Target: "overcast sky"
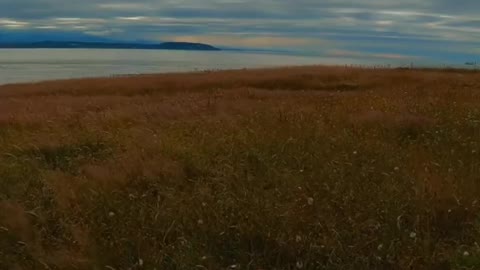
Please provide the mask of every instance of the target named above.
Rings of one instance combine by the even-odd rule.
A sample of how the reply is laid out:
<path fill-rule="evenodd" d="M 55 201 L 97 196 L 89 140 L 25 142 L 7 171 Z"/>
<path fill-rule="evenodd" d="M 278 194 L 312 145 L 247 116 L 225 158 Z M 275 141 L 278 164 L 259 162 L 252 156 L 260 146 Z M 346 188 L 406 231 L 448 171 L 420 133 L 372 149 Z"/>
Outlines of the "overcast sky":
<path fill-rule="evenodd" d="M 135 1 L 101 0 L 0 0 L 0 31 L 73 31 L 123 40 L 186 41 L 202 42 L 222 46 L 286 49 L 331 56 L 346 57 L 366 56 L 387 59 L 436 59 L 453 63 L 461 63 L 472 60 L 480 54 L 480 0 L 289 0 L 139 0 Z"/>

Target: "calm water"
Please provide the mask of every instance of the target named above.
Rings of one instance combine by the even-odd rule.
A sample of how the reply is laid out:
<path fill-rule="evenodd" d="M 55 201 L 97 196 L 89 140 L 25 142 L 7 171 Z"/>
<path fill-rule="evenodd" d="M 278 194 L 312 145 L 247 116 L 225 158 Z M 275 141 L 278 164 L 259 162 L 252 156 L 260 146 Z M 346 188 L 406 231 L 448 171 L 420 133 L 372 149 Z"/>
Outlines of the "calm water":
<path fill-rule="evenodd" d="M 282 66 L 324 64 L 339 64 L 338 59 L 273 55 L 265 54 L 252 54 L 232 52 L 169 51 L 147 50 L 112 50 L 76 49 L 0 49 L 0 84 L 83 77 L 98 77 L 129 74 L 155 73 L 203 70 L 248 68 Z"/>

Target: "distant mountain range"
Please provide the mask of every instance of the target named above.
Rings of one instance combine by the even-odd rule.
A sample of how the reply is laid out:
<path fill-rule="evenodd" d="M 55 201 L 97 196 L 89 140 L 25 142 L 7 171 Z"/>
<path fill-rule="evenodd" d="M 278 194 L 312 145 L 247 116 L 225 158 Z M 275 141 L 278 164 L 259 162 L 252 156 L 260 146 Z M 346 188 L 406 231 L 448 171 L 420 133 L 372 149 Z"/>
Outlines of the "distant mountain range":
<path fill-rule="evenodd" d="M 0 31 L 0 48 L 86 48 L 109 49 L 146 49 L 169 50 L 191 50 L 214 51 L 219 51 L 220 49 L 208 44 L 185 42 L 167 42 L 157 43 L 141 41 L 120 41 L 81 33 L 77 33 L 54 31 L 36 31 L 32 32 L 26 31 Z"/>
<path fill-rule="evenodd" d="M 219 51 L 220 49 L 207 44 L 184 42 L 167 42 L 155 44 L 143 43 L 134 43 L 112 42 L 94 42 L 72 41 L 42 41 L 38 42 L 0 42 L 0 48 L 81 48 L 104 49 L 145 49 L 168 50 L 191 50 L 214 51 Z"/>
<path fill-rule="evenodd" d="M 99 36 L 91 35 L 79 32 L 73 32 L 54 30 L 37 30 L 33 31 L 27 30 L 0 30 L 0 43 L 28 43 L 46 41 L 72 41 L 95 42 L 117 42 L 118 40 L 108 38 Z"/>

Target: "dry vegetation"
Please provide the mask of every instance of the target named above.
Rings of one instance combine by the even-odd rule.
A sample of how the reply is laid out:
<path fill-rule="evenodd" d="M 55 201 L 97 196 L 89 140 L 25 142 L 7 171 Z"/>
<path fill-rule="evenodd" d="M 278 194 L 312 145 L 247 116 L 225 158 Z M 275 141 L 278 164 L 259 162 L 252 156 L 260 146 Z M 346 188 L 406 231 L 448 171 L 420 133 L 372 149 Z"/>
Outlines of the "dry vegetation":
<path fill-rule="evenodd" d="M 0 88 L 0 269 L 353 269 L 480 269 L 480 201 L 480 73 L 461 71 L 405 70 L 368 70 L 325 67 L 306 67 L 274 70 L 230 71 L 210 73 L 174 74 L 112 79 L 87 79 L 4 86 Z"/>

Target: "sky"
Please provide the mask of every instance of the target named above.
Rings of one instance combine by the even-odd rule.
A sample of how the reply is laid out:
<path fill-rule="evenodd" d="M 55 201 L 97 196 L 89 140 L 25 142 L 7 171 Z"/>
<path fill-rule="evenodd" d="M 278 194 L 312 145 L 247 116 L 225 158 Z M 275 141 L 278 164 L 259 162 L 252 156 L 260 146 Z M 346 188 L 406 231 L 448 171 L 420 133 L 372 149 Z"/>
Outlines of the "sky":
<path fill-rule="evenodd" d="M 238 47 L 288 51 L 300 54 L 356 58 L 366 57 L 388 61 L 422 62 L 435 61 L 460 65 L 467 61 L 480 61 L 480 1 L 476 0 L 282 0 L 138 0 L 134 1 L 112 0 L 0 0 L 0 32 L 75 32 L 119 40 L 174 41 L 202 42 L 222 47 Z"/>

